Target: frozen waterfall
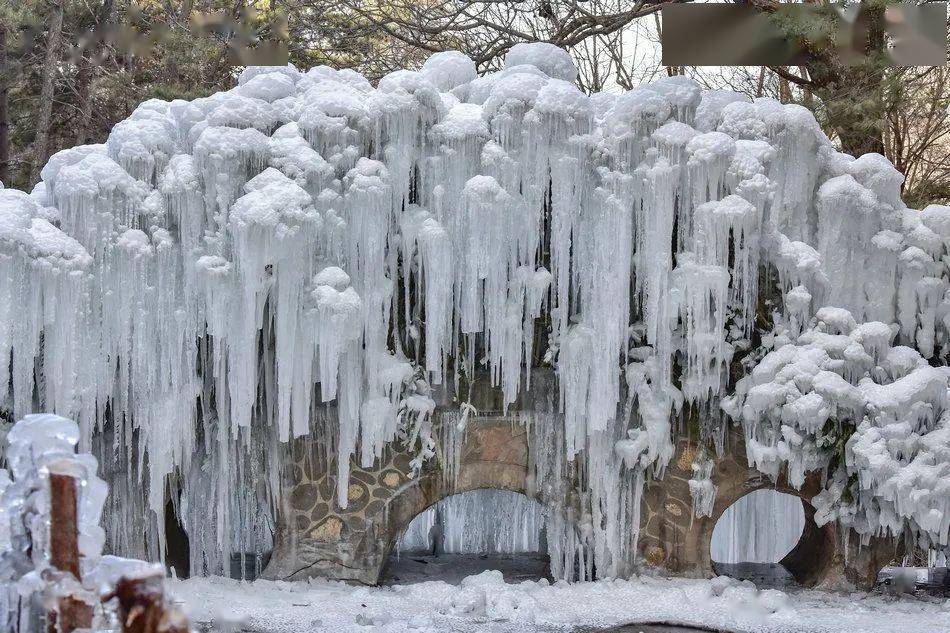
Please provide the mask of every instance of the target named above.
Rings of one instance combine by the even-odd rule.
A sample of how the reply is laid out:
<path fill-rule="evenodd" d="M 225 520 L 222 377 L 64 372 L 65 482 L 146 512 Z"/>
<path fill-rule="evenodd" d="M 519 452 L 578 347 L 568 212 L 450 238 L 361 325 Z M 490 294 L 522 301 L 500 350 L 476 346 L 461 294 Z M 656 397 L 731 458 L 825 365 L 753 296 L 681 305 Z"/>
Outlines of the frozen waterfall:
<path fill-rule="evenodd" d="M 701 88 L 683 76 L 666 77 L 622 94 L 584 94 L 573 84 L 577 72 L 567 52 L 550 45 L 514 46 L 500 71 L 477 77 L 474 62 L 458 52 L 436 53 L 420 69 L 391 72 L 375 86 L 353 70 L 248 67 L 231 90 L 190 101 L 146 100 L 101 143 L 64 150 L 51 157 L 34 192 L 0 189 L 0 407 L 6 420 L 45 410 L 78 421 L 80 450 L 96 453 L 113 492 L 105 511 L 110 548 L 123 555 L 156 559 L 165 548 L 164 513 L 169 502 L 189 537 L 193 573 L 221 573 L 235 552 L 260 552 L 270 547 L 290 440 L 315 436 L 333 468 L 339 506 L 346 507 L 350 464 L 372 465 L 389 445 L 410 453 L 414 474 L 455 460 L 441 428 L 448 409 L 467 411 L 464 388 L 477 370 L 487 374 L 506 411 L 530 384 L 532 366 L 551 366 L 558 376 L 556 411 L 522 412 L 539 441 L 531 475 L 546 507 L 544 520 L 554 575 L 569 579 L 630 574 L 635 568 L 643 482 L 662 475 L 674 453 L 674 432 L 698 422 L 694 510 L 702 516 L 715 498 L 715 477 L 708 466 L 730 424 L 742 429 L 751 466 L 799 487 L 808 472 L 823 471 L 828 485 L 814 501 L 816 520 L 854 528 L 862 536 L 907 534 L 926 549 L 950 548 L 950 429 L 945 362 L 950 352 L 950 207 L 910 210 L 900 201 L 901 174 L 881 155 L 854 157 L 837 152 L 805 107 Z"/>
<path fill-rule="evenodd" d="M 801 500 L 794 496 L 765 489 L 750 492 L 728 507 L 718 520 L 713 532 L 711 544 L 711 557 L 714 562 L 731 564 L 748 562 L 755 563 L 777 563 L 796 546 L 803 532 L 805 519 Z"/>
<path fill-rule="evenodd" d="M 432 551 L 432 528 L 437 523 L 442 540 L 442 551 L 449 553 L 475 553 L 502 554 L 541 551 L 541 533 L 543 529 L 544 519 L 541 505 L 522 494 L 508 491 L 492 489 L 481 489 L 453 495 L 432 506 L 414 518 L 396 545 L 398 552 Z"/>

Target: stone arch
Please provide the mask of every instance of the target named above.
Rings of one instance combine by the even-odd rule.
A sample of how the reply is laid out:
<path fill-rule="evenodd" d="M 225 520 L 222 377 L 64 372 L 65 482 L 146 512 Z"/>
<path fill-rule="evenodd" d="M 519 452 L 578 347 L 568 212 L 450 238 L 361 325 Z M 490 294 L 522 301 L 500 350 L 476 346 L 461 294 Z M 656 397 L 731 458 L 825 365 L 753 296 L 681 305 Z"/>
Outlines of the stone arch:
<path fill-rule="evenodd" d="M 712 479 L 717 488 L 716 500 L 710 517 L 696 517 L 692 514 L 689 480 L 692 476 L 691 465 L 697 455 L 696 444 L 687 439 L 679 439 L 674 456 L 663 478 L 647 482 L 643 494 L 641 526 L 638 542 L 638 563 L 661 568 L 672 574 L 691 577 L 710 578 L 716 575 L 711 558 L 712 531 L 723 512 L 740 497 L 759 489 L 770 489 L 802 498 L 806 526 L 797 545 L 781 561 L 804 586 L 849 584 L 866 589 L 871 588 L 879 570 L 898 554 L 900 544 L 893 539 L 874 538 L 862 546 L 858 538 L 840 539 L 836 525 L 829 524 L 819 528 L 814 522 L 815 508 L 808 502 L 822 489 L 820 472 L 809 475 L 799 490 L 791 486 L 784 476 L 776 482 L 746 464 L 744 440 L 740 430 L 731 429 L 727 431 L 721 456 L 714 456 Z"/>
<path fill-rule="evenodd" d="M 513 425 L 509 419 L 486 416 L 472 420 L 462 448 L 457 474 L 451 477 L 441 470 L 432 471 L 407 482 L 387 503 L 380 515 L 379 533 L 383 546 L 383 556 L 376 574 L 376 583 L 382 573 L 385 562 L 399 538 L 414 518 L 435 504 L 451 496 L 480 489 L 500 489 L 523 494 L 532 499 L 540 500 L 528 487 L 529 460 L 528 455 L 528 437 L 523 425 Z"/>
<path fill-rule="evenodd" d="M 311 458 L 322 450 L 309 439 L 298 440 L 282 497 L 274 551 L 263 578 L 294 580 L 324 577 L 371 585 L 376 584 L 400 533 L 419 512 L 449 495 L 481 488 L 509 490 L 537 499 L 528 473 L 534 468 L 529 457 L 529 430 L 514 417 L 504 415 L 485 397 L 480 415 L 470 418 L 459 453 L 428 461 L 419 476 L 411 476 L 410 454 L 388 447 L 370 468 L 350 462 L 348 508 L 340 508 L 336 498 L 336 465 Z M 900 552 L 892 539 L 875 539 L 861 546 L 856 537 L 844 543 L 833 526 L 818 527 L 814 522 L 814 509 L 806 502 L 821 490 L 820 474 L 808 477 L 799 491 L 782 479 L 775 483 L 746 464 L 743 436 L 737 428 L 726 432 L 721 457 L 714 457 L 713 482 L 717 487 L 717 499 L 710 517 L 694 517 L 689 485 L 697 449 L 694 441 L 682 437 L 676 441 L 676 452 L 662 479 L 649 479 L 643 489 L 637 559 L 623 562 L 627 568 L 646 564 L 676 575 L 707 578 L 715 575 L 710 554 L 712 531 L 723 511 L 742 495 L 767 487 L 805 499 L 806 528 L 799 543 L 782 562 L 803 585 L 848 583 L 870 589 L 879 570 Z M 434 433 L 443 433 L 442 413 L 436 412 Z"/>
<path fill-rule="evenodd" d="M 735 434 L 733 438 L 734 445 L 724 458 L 717 460 L 713 473 L 713 480 L 717 487 L 716 500 L 711 515 L 700 522 L 698 535 L 702 557 L 701 564 L 706 576 L 716 575 L 711 555 L 711 544 L 714 527 L 724 512 L 739 499 L 755 491 L 764 489 L 786 494 L 799 498 L 802 503 L 805 521 L 803 532 L 794 548 L 780 561 L 801 585 L 811 587 L 833 577 L 839 561 L 836 552 L 838 548 L 837 530 L 832 523 L 819 527 L 814 520 L 815 510 L 809 500 L 821 490 L 820 474 L 816 473 L 810 474 L 800 488 L 791 486 L 784 475 L 775 481 L 744 463 L 744 441 Z"/>
<path fill-rule="evenodd" d="M 277 535 L 275 550 L 264 578 L 298 580 L 320 575 L 370 585 L 377 584 L 389 555 L 401 533 L 415 516 L 444 498 L 472 490 L 490 488 L 518 492 L 535 499 L 529 488 L 528 430 L 505 416 L 480 415 L 470 419 L 454 468 L 445 468 L 448 456 L 430 463 L 415 477 L 410 475 L 409 455 L 399 452 L 389 452 L 369 469 L 351 463 L 349 504 L 344 510 L 335 501 L 334 472 L 326 472 L 314 479 L 309 479 L 305 469 L 292 468 L 291 494 L 287 498 L 290 507 L 282 508 L 283 524 Z M 303 454 L 314 449 L 303 446 Z"/>
<path fill-rule="evenodd" d="M 802 505 L 804 516 L 803 530 L 796 544 L 777 562 L 787 569 L 799 584 L 806 587 L 813 587 L 830 575 L 835 563 L 835 551 L 837 544 L 837 534 L 834 526 L 830 523 L 820 527 L 814 521 L 815 509 L 800 491 L 785 485 L 757 485 L 761 482 L 755 480 L 742 487 L 734 487 L 728 490 L 721 502 L 717 499 L 713 514 L 704 525 L 702 538 L 710 543 L 709 554 L 709 565 L 714 574 L 718 573 L 711 557 L 711 543 L 714 529 L 719 520 L 728 508 L 741 499 L 758 490 L 768 490 L 783 494 L 787 494 L 798 499 Z"/>

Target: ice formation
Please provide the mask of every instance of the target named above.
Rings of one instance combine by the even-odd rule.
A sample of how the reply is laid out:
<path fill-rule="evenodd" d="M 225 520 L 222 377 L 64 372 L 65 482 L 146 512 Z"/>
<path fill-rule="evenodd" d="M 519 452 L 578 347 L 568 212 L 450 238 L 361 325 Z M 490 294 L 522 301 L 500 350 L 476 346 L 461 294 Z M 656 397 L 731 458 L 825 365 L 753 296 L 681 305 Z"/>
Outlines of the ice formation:
<path fill-rule="evenodd" d="M 522 412 L 539 441 L 533 475 L 540 497 L 570 499 L 545 515 L 554 574 L 566 578 L 624 575 L 635 558 L 640 492 L 646 478 L 662 476 L 673 453 L 673 429 L 689 416 L 700 416 L 704 456 L 720 448 L 725 423 L 719 404 L 745 428 L 751 462 L 774 477 L 787 467 L 792 484 L 814 469 L 832 471 L 820 516 L 854 525 L 861 533 L 898 532 L 944 547 L 948 545 L 946 374 L 939 366 L 950 352 L 947 247 L 950 242 L 950 208 L 907 209 L 900 200 L 901 175 L 882 157 L 841 155 L 803 107 L 701 88 L 685 77 L 664 78 L 621 95 L 585 95 L 572 83 L 577 72 L 566 53 L 548 44 L 514 46 L 502 70 L 481 77 L 461 53 L 438 53 L 416 71 L 391 72 L 375 86 L 351 70 L 247 67 L 232 90 L 191 101 L 145 101 L 100 144 L 77 147 L 53 155 L 33 193 L 0 190 L 0 336 L 2 403 L 15 416 L 44 409 L 78 420 L 81 449 L 96 451 L 111 485 L 108 534 L 115 551 L 153 558 L 163 548 L 166 493 L 190 539 L 193 572 L 222 572 L 232 553 L 267 549 L 288 439 L 312 433 L 335 454 L 340 506 L 345 506 L 350 462 L 370 465 L 393 440 L 411 449 L 416 473 L 431 459 L 450 461 L 439 440 L 436 394 L 443 385 L 463 386 L 484 369 L 509 407 L 530 384 L 532 365 L 549 364 L 558 372 L 559 401 L 551 411 Z M 699 462 L 693 487 L 697 514 L 709 511 L 715 490 Z M 554 493 L 576 465 L 578 491 Z"/>
<path fill-rule="evenodd" d="M 775 563 L 780 561 L 799 543 L 805 524 L 805 517 L 801 500 L 794 496 L 765 489 L 746 494 L 726 509 L 718 520 L 713 532 L 710 547 L 711 559 L 717 563 L 733 564 L 740 563 Z"/>
<path fill-rule="evenodd" d="M 399 540 L 396 547 L 398 552 L 433 551 L 433 526 L 438 525 L 442 550 L 447 553 L 513 553 L 541 551 L 544 520 L 543 510 L 540 504 L 522 494 L 504 490 L 482 489 L 453 495 L 437 503 L 415 517 Z"/>
<path fill-rule="evenodd" d="M 865 537 L 884 533 L 917 539 L 910 544 L 924 549 L 946 549 L 950 540 L 950 415 L 947 396 L 948 368 L 932 366 L 916 348 L 891 344 L 900 327 L 873 320 L 857 324 L 852 314 L 843 308 L 823 307 L 815 314 L 813 327 L 766 355 L 750 374 L 738 381 L 735 395 L 724 398 L 724 408 L 744 424 L 748 462 L 775 479 L 783 469 L 793 487 L 802 485 L 809 471 L 826 471 L 831 476 L 826 489 L 812 499 L 819 525 L 835 519 Z M 929 289 L 921 283 L 921 300 Z"/>

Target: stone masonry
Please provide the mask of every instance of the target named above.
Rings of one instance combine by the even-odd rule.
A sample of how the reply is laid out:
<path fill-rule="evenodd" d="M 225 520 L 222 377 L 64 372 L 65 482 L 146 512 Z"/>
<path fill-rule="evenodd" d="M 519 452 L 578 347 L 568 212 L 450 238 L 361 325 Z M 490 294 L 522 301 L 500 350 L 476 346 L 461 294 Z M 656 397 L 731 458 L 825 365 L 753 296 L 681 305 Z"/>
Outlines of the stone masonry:
<path fill-rule="evenodd" d="M 352 463 L 347 509 L 341 509 L 336 501 L 336 466 L 312 457 L 318 449 L 305 437 L 294 444 L 295 463 L 288 470 L 284 503 L 280 513 L 275 549 L 263 576 L 276 579 L 298 580 L 313 577 L 327 577 L 368 585 L 378 584 L 386 561 L 399 536 L 417 514 L 449 495 L 481 488 L 505 489 L 535 496 L 529 481 L 530 435 L 517 415 L 501 415 L 496 406 L 499 395 L 489 388 L 475 389 L 472 401 L 481 413 L 471 418 L 462 439 L 457 473 L 445 473 L 437 460 L 431 460 L 417 477 L 411 477 L 410 456 L 393 444 L 370 470 Z M 832 524 L 819 528 L 812 519 L 814 512 L 808 501 L 818 490 L 818 478 L 808 479 L 800 491 L 781 480 L 776 484 L 747 465 L 741 432 L 731 429 L 726 436 L 724 455 L 714 461 L 713 480 L 719 490 L 711 517 L 693 517 L 688 482 L 697 447 L 687 438 L 679 439 L 674 457 L 663 479 L 649 481 L 644 489 L 637 563 L 686 577 L 712 577 L 715 573 L 709 551 L 714 525 L 726 508 L 745 494 L 764 487 L 802 497 L 806 519 L 805 530 L 798 544 L 781 563 L 805 586 L 850 584 L 869 588 L 880 569 L 899 552 L 894 542 L 881 540 L 859 548 L 855 537 L 846 544 Z M 555 390 L 553 376 L 541 374 L 532 377 L 531 401 L 517 403 L 522 412 L 545 400 L 550 407 Z M 445 405 L 443 411 L 459 408 Z"/>

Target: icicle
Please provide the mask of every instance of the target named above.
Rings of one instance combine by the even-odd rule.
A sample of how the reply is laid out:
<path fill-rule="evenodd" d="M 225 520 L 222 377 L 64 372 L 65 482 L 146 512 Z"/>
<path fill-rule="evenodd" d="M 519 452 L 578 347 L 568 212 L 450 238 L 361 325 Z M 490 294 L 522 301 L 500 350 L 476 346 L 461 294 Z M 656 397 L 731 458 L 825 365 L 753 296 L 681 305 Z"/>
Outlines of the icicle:
<path fill-rule="evenodd" d="M 832 178 L 821 186 L 818 193 L 819 235 L 818 249 L 831 284 L 828 299 L 829 304 L 845 308 L 862 317 L 865 299 L 864 284 L 856 281 L 863 279 L 868 269 L 868 245 L 880 228 L 880 220 L 875 214 L 876 199 L 871 192 L 861 186 L 849 175 Z"/>
<path fill-rule="evenodd" d="M 680 256 L 679 264 L 673 273 L 675 287 L 679 295 L 680 314 L 686 330 L 686 372 L 683 378 L 683 392 L 688 401 L 703 402 L 720 393 L 732 353 L 731 347 L 725 340 L 726 305 L 729 280 L 729 272 L 722 266 L 697 263 L 685 253 Z"/>
<path fill-rule="evenodd" d="M 540 535 L 543 525 L 542 505 L 521 494 L 508 491 L 486 489 L 472 491 L 451 496 L 436 504 L 414 518 L 396 545 L 398 552 L 432 551 L 433 545 L 431 539 L 432 527 L 438 523 L 443 537 L 443 552 L 450 553 L 502 554 L 540 551 Z M 493 509 L 489 514 L 483 510 L 488 507 Z"/>
<path fill-rule="evenodd" d="M 668 299 L 670 288 L 670 275 L 673 265 L 672 245 L 674 222 L 674 187 L 679 170 L 662 157 L 651 167 L 642 164 L 635 172 L 643 178 L 642 203 L 637 205 L 636 222 L 636 243 L 634 259 L 637 273 L 636 281 L 639 303 L 644 316 L 647 343 L 657 349 L 660 358 L 671 358 L 671 330 L 669 326 Z M 669 381 L 669 364 L 664 363 L 660 380 Z"/>
<path fill-rule="evenodd" d="M 815 214 L 814 193 L 818 180 L 819 164 L 815 157 L 823 147 L 831 144 L 820 129 L 812 113 L 802 106 L 795 104 L 782 104 L 770 99 L 756 99 L 755 105 L 760 117 L 766 122 L 770 141 L 778 152 L 769 169 L 769 178 L 777 185 L 769 219 L 778 230 L 786 234 L 790 240 L 812 243 L 816 235 L 817 225 Z"/>
<path fill-rule="evenodd" d="M 730 301 L 740 306 L 746 337 L 751 334 L 757 299 L 760 218 L 755 207 L 740 196 L 730 195 L 717 202 L 708 202 L 696 208 L 696 251 L 698 263 L 719 266 L 730 270 L 731 275 L 730 292 Z"/>
<path fill-rule="evenodd" d="M 714 462 L 709 459 L 697 459 L 691 466 L 693 477 L 688 481 L 692 502 L 692 512 L 695 517 L 706 517 L 711 516 L 715 502 L 717 489 L 711 479 L 711 475 Z M 734 562 L 732 561 L 719 561 L 723 562 Z"/>
<path fill-rule="evenodd" d="M 735 141 L 729 136 L 720 132 L 710 132 L 694 136 L 686 145 L 687 165 L 689 172 L 689 192 L 682 192 L 684 210 L 679 214 L 684 226 L 680 228 L 681 244 L 688 249 L 693 231 L 691 213 L 705 202 L 722 198 L 725 193 L 726 175 L 736 150 Z"/>

